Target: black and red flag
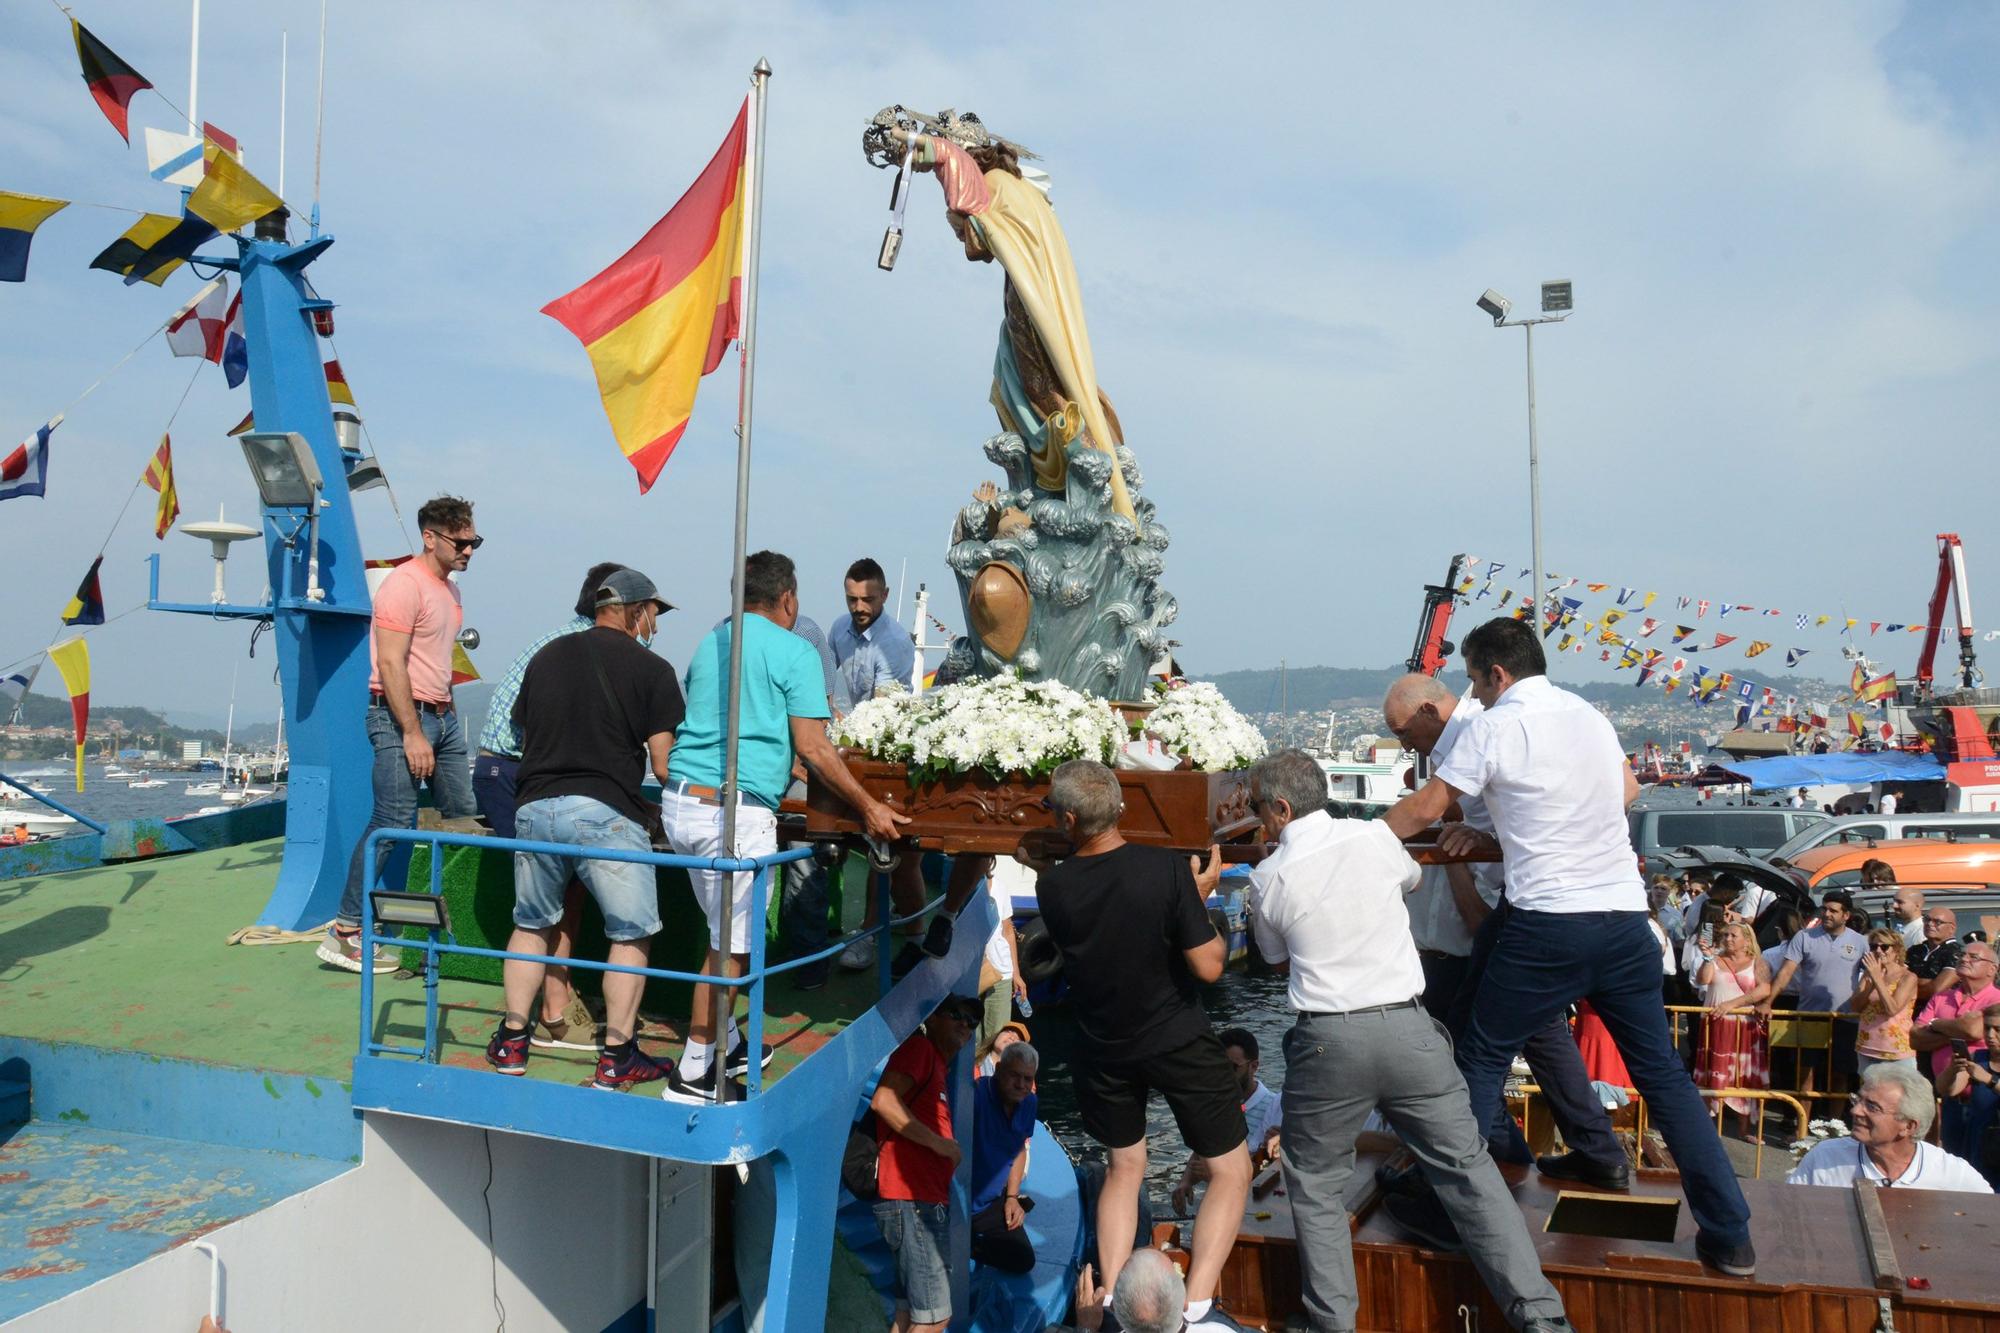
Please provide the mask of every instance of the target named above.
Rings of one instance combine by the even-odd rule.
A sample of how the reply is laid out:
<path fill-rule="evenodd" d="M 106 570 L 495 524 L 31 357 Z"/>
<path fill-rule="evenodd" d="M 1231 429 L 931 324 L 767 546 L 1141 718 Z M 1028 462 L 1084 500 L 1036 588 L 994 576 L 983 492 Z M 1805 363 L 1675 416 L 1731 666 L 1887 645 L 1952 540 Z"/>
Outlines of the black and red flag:
<path fill-rule="evenodd" d="M 129 145 L 128 104 L 138 90 L 154 87 L 151 83 L 126 63 L 79 23 L 72 18 L 73 35 L 80 60 L 82 76 L 91 94 L 108 120 Z"/>
<path fill-rule="evenodd" d="M 105 623 L 105 611 L 99 576 L 99 571 L 104 557 L 100 554 L 94 561 L 76 593 L 63 611 L 62 622 L 66 625 L 101 625 Z"/>

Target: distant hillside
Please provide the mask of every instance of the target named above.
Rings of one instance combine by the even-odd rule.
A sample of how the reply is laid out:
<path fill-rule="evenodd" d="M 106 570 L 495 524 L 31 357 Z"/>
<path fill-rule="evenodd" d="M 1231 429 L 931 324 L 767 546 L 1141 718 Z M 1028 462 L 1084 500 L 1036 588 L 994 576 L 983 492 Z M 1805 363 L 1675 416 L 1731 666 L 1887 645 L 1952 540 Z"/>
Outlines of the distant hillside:
<path fill-rule="evenodd" d="M 1321 666 L 1290 669 L 1282 673 L 1277 668 L 1229 671 L 1205 678 L 1216 684 L 1235 707 L 1245 713 L 1277 712 L 1285 702 L 1292 712 L 1312 712 L 1336 706 L 1379 703 L 1389 686 L 1404 672 L 1401 665 L 1372 670 Z"/>
<path fill-rule="evenodd" d="M 105 734 L 105 723 L 120 722 L 128 735 L 211 741 L 219 746 L 224 738 L 221 730 L 177 727 L 156 711 L 138 706 L 113 706 L 93 703 L 90 711 L 89 730 L 93 737 Z M 68 727 L 71 723 L 71 708 L 67 698 L 31 693 L 24 698 L 20 718 L 21 724 L 33 727 Z M 0 712 L 0 721 L 5 721 L 6 713 Z"/>

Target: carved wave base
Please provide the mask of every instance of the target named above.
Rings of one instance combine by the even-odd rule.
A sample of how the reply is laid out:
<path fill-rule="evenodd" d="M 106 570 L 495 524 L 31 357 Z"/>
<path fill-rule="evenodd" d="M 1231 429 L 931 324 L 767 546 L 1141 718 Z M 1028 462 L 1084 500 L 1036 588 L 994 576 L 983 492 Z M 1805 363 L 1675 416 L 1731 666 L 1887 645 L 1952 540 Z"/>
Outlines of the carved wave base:
<path fill-rule="evenodd" d="M 1026 834 L 1055 828 L 1055 816 L 1043 804 L 1050 791 L 1050 781 L 1019 776 L 998 780 L 982 772 L 951 776 L 912 787 L 905 764 L 878 762 L 844 750 L 840 752 L 852 776 L 873 796 L 912 820 L 906 832 L 922 847 L 948 853 L 1011 854 Z M 1248 772 L 1209 773 L 1183 770 L 1168 772 L 1118 771 L 1125 808 L 1118 827 L 1129 842 L 1200 852 L 1213 843 L 1237 841 L 1255 834 L 1257 821 L 1250 811 Z M 807 786 L 807 831 L 823 836 L 863 832 L 852 809 L 815 777 Z"/>

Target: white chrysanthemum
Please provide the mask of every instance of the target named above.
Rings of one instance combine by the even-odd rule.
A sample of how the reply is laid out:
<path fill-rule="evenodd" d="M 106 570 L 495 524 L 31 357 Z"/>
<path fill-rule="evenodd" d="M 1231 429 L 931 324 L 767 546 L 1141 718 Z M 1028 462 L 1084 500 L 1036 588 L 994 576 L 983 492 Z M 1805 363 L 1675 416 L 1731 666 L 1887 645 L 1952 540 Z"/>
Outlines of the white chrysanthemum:
<path fill-rule="evenodd" d="M 1214 772 L 1245 768 L 1267 752 L 1267 745 L 1260 731 L 1237 711 L 1211 682 L 1196 682 L 1168 690 L 1159 706 L 1146 719 L 1146 730 L 1171 751 L 1188 756 L 1197 769 Z"/>

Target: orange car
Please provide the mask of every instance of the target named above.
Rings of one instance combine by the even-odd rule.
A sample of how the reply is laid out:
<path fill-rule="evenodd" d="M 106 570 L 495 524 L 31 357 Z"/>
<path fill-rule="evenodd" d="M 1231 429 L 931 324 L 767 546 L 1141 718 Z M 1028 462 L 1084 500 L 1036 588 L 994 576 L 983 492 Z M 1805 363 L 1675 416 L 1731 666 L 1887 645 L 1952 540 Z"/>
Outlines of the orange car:
<path fill-rule="evenodd" d="M 1846 889 L 1857 905 L 1879 923 L 1888 919 L 1896 886 L 1861 889 L 1860 868 L 1868 860 L 1881 860 L 1893 868 L 1897 885 L 1923 889 L 1928 904 L 1953 907 L 1961 934 L 1981 930 L 1990 938 L 2000 931 L 2000 840 L 1979 839 L 1961 842 L 1928 838 L 1854 843 L 1829 843 L 1801 853 L 1791 864 L 1793 873 L 1804 880 L 1815 901 L 1827 889 Z"/>

